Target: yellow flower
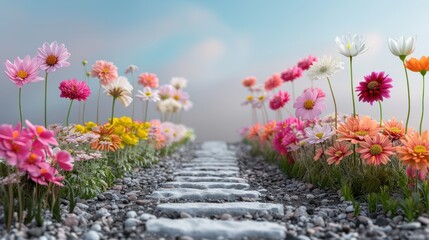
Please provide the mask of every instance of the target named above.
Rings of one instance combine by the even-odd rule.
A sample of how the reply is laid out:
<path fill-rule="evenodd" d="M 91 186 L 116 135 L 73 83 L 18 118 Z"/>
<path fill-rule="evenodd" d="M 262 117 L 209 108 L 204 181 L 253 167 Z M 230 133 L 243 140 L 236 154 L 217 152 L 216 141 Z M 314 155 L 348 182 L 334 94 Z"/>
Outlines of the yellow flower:
<path fill-rule="evenodd" d="M 133 146 L 138 144 L 139 140 L 135 135 L 131 134 L 125 134 L 121 136 L 123 142 L 128 145 L 132 145 Z"/>
<path fill-rule="evenodd" d="M 93 127 L 97 126 L 97 124 L 91 121 L 88 122 L 87 123 L 86 121 L 85 126 L 88 131 L 92 131 Z"/>
<path fill-rule="evenodd" d="M 132 127 L 133 123 L 132 119 L 130 117 L 124 116 L 118 119 L 118 124 L 122 125 L 126 127 Z"/>
<path fill-rule="evenodd" d="M 88 131 L 86 127 L 85 129 L 85 126 L 78 124 L 76 125 L 75 126 L 75 131 L 81 133 L 87 133 Z"/>
<path fill-rule="evenodd" d="M 126 133 L 126 128 L 124 126 L 120 125 L 115 125 L 114 135 L 115 134 L 120 136 Z"/>
<path fill-rule="evenodd" d="M 148 131 L 145 129 L 138 129 L 137 132 L 137 137 L 141 138 L 139 139 L 147 140 L 148 135 Z"/>

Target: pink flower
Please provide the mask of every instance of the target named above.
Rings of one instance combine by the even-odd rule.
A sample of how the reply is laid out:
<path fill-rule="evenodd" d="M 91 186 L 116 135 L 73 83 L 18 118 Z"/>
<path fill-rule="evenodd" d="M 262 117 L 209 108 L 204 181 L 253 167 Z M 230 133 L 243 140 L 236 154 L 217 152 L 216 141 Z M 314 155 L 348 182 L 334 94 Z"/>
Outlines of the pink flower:
<path fill-rule="evenodd" d="M 293 81 L 298 78 L 302 76 L 302 69 L 296 66 L 293 67 L 288 69 L 283 72 L 282 71 L 281 77 L 285 82 L 289 81 Z"/>
<path fill-rule="evenodd" d="M 307 56 L 309 57 L 303 59 L 298 62 L 297 66 L 303 70 L 307 70 L 311 67 L 313 63 L 318 61 L 319 60 L 315 57 L 311 55 Z"/>
<path fill-rule="evenodd" d="M 55 154 L 54 158 L 56 162 L 60 168 L 66 171 L 70 171 L 73 170 L 73 159 L 68 151 L 60 150 L 57 148 L 53 150 Z"/>
<path fill-rule="evenodd" d="M 284 92 L 280 90 L 277 94 L 272 97 L 269 102 L 269 105 L 272 110 L 277 110 L 283 107 L 290 99 L 290 95 L 286 92 Z"/>
<path fill-rule="evenodd" d="M 68 79 L 70 80 L 65 80 L 61 82 L 59 88 L 61 92 L 61 93 L 60 97 L 65 98 L 67 98 L 71 100 L 86 101 L 88 97 L 91 93 L 90 89 L 88 85 L 86 85 L 85 81 L 79 81 L 75 79 Z"/>
<path fill-rule="evenodd" d="M 92 64 L 91 76 L 99 78 L 100 82 L 101 85 L 105 86 L 116 80 L 118 77 L 117 67 L 111 62 L 109 62 L 102 60 L 98 60 L 93 66 Z"/>
<path fill-rule="evenodd" d="M 172 96 L 174 89 L 172 85 L 164 85 L 159 88 L 159 92 L 158 93 L 162 101 L 163 100 L 167 99 L 171 97 L 172 97 Z"/>
<path fill-rule="evenodd" d="M 38 162 L 40 163 L 36 164 L 37 168 L 36 167 L 35 171 L 30 174 L 30 178 L 35 182 L 42 185 L 48 185 L 48 182 L 51 182 L 57 185 L 62 186 L 64 185 L 60 182 L 65 178 L 61 176 L 55 176 L 58 174 L 58 170 L 56 169 L 48 163 L 46 162 Z"/>
<path fill-rule="evenodd" d="M 326 97 L 326 94 L 324 92 L 321 88 L 308 88 L 303 91 L 306 92 L 308 90 L 317 90 L 318 92 L 317 98 L 318 96 L 318 98 L 322 97 Z"/>
<path fill-rule="evenodd" d="M 20 165 L 21 161 L 26 158 L 29 154 L 29 150 L 32 143 L 31 139 L 27 138 L 23 133 L 22 135 L 20 131 L 20 127 L 18 124 L 14 129 L 11 125 L 3 124 L 0 127 L 0 157 L 4 158 L 7 164 L 13 166 Z"/>
<path fill-rule="evenodd" d="M 278 87 L 282 84 L 282 80 L 279 74 L 275 74 L 266 80 L 265 85 L 265 89 L 266 91 L 270 91 Z"/>
<path fill-rule="evenodd" d="M 364 77 L 365 80 L 359 83 L 359 86 L 356 87 L 356 91 L 358 92 L 359 101 L 368 102 L 372 105 L 376 101 L 383 101 L 383 98 L 390 98 L 390 88 L 392 88 L 391 84 L 392 80 L 388 75 L 383 72 L 372 72 L 371 74 Z"/>
<path fill-rule="evenodd" d="M 147 73 L 147 72 L 139 75 L 139 78 L 138 83 L 144 86 L 145 87 L 156 88 L 159 86 L 158 79 L 157 75 L 153 73 Z"/>
<path fill-rule="evenodd" d="M 28 129 L 27 133 L 30 138 L 34 139 L 33 148 L 50 148 L 49 144 L 50 145 L 58 146 L 58 142 L 56 140 L 52 131 L 48 130 L 42 126 L 38 125 L 32 125 L 30 121 L 26 120 L 26 124 L 28 128 Z"/>
<path fill-rule="evenodd" d="M 324 97 L 318 97 L 319 92 L 314 89 L 310 89 L 306 91 L 300 96 L 299 96 L 293 106 L 296 110 L 295 113 L 297 117 L 299 117 L 304 120 L 313 120 L 317 118 L 326 108 L 326 104 L 324 103 L 325 99 Z"/>
<path fill-rule="evenodd" d="M 38 73 L 40 65 L 40 61 L 36 58 L 31 59 L 28 55 L 23 58 L 25 59 L 16 58 L 13 63 L 8 60 L 4 63 L 5 69 L 5 73 L 14 84 L 19 88 L 26 84 L 43 80 L 40 76 L 39 78 Z"/>
<path fill-rule="evenodd" d="M 71 64 L 70 63 L 66 61 L 70 56 L 71 55 L 68 51 L 64 44 L 60 44 L 60 45 L 55 41 L 50 44 L 49 45 L 46 41 L 41 48 L 38 48 L 38 57 L 41 61 L 40 69 L 41 69 L 47 72 L 53 72 L 60 68 L 69 66 Z"/>
<path fill-rule="evenodd" d="M 242 85 L 245 87 L 249 88 L 255 85 L 256 83 L 256 78 L 254 77 L 249 77 L 245 78 L 242 82 Z"/>
<path fill-rule="evenodd" d="M 26 171 L 27 172 L 31 175 L 36 175 L 39 171 L 39 167 L 36 165 L 42 162 L 46 162 L 46 153 L 44 150 L 40 149 L 34 149 L 28 155 L 22 162 L 19 167 L 22 171 Z"/>

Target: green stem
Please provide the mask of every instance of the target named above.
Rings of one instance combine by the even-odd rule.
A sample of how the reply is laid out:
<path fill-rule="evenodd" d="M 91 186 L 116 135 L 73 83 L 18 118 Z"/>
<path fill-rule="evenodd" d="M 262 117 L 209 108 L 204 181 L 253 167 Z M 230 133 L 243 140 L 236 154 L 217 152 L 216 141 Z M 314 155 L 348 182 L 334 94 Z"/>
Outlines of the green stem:
<path fill-rule="evenodd" d="M 117 97 L 113 97 L 112 110 L 111 119 L 110 123 L 112 124 L 110 125 L 113 125 L 114 111 L 114 109 L 116 98 Z"/>
<path fill-rule="evenodd" d="M 423 75 L 422 78 L 423 82 L 422 91 L 422 110 L 420 122 L 419 130 L 420 136 L 422 132 L 422 125 L 424 117 L 424 106 L 425 90 L 425 75 Z"/>
<path fill-rule="evenodd" d="M 21 102 L 22 94 L 22 88 L 19 88 L 19 106 L 20 122 L 20 129 L 22 129 L 23 123 L 22 108 Z"/>
<path fill-rule="evenodd" d="M 351 92 L 353 107 L 353 117 L 356 117 L 356 111 L 354 95 L 353 77 L 353 75 L 352 60 L 352 56 L 350 56 L 350 71 L 351 87 Z"/>
<path fill-rule="evenodd" d="M 132 121 L 134 121 L 135 109 L 135 101 L 133 101 L 132 104 Z M 133 89 L 135 84 L 134 76 L 133 72 L 131 72 L 132 79 L 132 83 Z"/>
<path fill-rule="evenodd" d="M 327 77 L 328 82 L 331 93 L 333 100 L 334 104 L 335 118 L 335 129 L 337 129 L 337 114 L 338 116 L 337 111 L 337 106 L 336 101 L 333 90 L 331 84 L 329 77 Z"/>
<path fill-rule="evenodd" d="M 144 119 L 143 123 L 145 123 L 147 119 L 148 105 L 149 101 L 146 101 L 145 108 L 145 112 Z"/>
<path fill-rule="evenodd" d="M 45 77 L 45 86 L 44 84 L 45 90 L 44 107 L 44 125 L 46 129 L 47 126 L 47 84 L 48 76 L 48 72 L 46 72 Z"/>
<path fill-rule="evenodd" d="M 17 186 L 18 200 L 18 212 L 19 230 L 20 230 L 22 226 L 23 218 L 23 205 L 22 201 L 21 188 L 19 184 L 19 182 L 17 182 Z M 16 168 L 16 174 L 17 178 L 19 175 L 19 171 L 17 166 Z"/>
<path fill-rule="evenodd" d="M 73 100 L 73 98 L 70 102 L 70 103 L 67 116 L 66 121 L 66 125 L 68 128 L 69 124 L 69 118 L 72 106 Z"/>
<path fill-rule="evenodd" d="M 407 133 L 409 120 L 410 114 L 410 107 L 411 109 L 410 100 L 410 92 L 409 81 L 407 69 L 405 65 L 405 57 L 401 57 L 400 59 L 402 60 L 405 73 L 406 77 L 407 92 L 408 100 L 408 106 L 406 122 L 405 130 L 405 134 Z"/>
<path fill-rule="evenodd" d="M 96 118 L 96 123 L 99 124 L 99 106 L 101 91 L 101 85 L 100 83 L 97 99 L 97 103 Z"/>
<path fill-rule="evenodd" d="M 11 181 L 11 179 L 10 178 L 8 184 L 9 198 L 8 215 L 6 223 L 6 227 L 8 232 L 10 231 L 11 224 L 12 224 L 14 208 L 13 203 L 13 187 Z M 10 176 L 9 169 L 6 165 L 7 176 Z"/>
<path fill-rule="evenodd" d="M 380 127 L 382 127 L 382 106 L 381 101 L 378 101 L 380 113 Z"/>
<path fill-rule="evenodd" d="M 84 101 L 83 104 L 82 120 L 82 124 L 86 123 L 85 122 L 86 105 L 86 101 Z M 89 76 L 88 76 L 86 67 L 84 65 L 84 68 L 86 80 L 87 85 L 89 85 Z"/>

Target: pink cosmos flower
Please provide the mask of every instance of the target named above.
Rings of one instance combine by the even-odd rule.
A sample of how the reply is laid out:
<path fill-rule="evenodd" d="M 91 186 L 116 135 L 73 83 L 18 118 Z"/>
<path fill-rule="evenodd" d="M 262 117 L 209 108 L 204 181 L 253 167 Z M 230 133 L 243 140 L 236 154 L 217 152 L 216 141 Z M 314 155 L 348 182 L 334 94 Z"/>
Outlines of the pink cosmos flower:
<path fill-rule="evenodd" d="M 158 79 L 157 75 L 153 73 L 148 73 L 146 72 L 141 74 L 140 73 L 138 83 L 144 86 L 145 87 L 156 88 L 159 86 Z"/>
<path fill-rule="evenodd" d="M 282 84 L 282 80 L 279 74 L 275 74 L 266 80 L 265 85 L 265 89 L 266 91 L 270 91 L 278 87 Z"/>
<path fill-rule="evenodd" d="M 383 72 L 372 72 L 371 74 L 364 77 L 364 81 L 360 82 L 356 89 L 358 93 L 359 101 L 368 102 L 372 105 L 375 101 L 383 101 L 383 98 L 390 98 L 390 90 L 393 86 L 391 85 L 392 79 L 388 75 Z"/>
<path fill-rule="evenodd" d="M 302 69 L 296 66 L 293 67 L 288 69 L 283 72 L 282 71 L 281 78 L 282 78 L 284 82 L 291 81 L 293 81 L 298 78 L 302 76 Z"/>
<path fill-rule="evenodd" d="M 20 170 L 28 172 L 30 175 L 34 175 L 39 171 L 39 167 L 36 165 L 38 164 L 46 161 L 46 154 L 44 150 L 40 149 L 33 149 L 28 155 L 22 162 L 19 166 Z"/>
<path fill-rule="evenodd" d="M 70 63 L 66 61 L 70 56 L 71 55 L 68 51 L 64 44 L 60 44 L 60 45 L 55 41 L 50 44 L 46 42 L 45 42 L 41 48 L 38 48 L 38 57 L 41 61 L 40 69 L 41 69 L 47 72 L 54 72 L 58 69 L 69 66 L 71 64 Z"/>
<path fill-rule="evenodd" d="M 30 178 L 35 182 L 42 185 L 48 185 L 49 182 L 53 183 L 59 186 L 63 186 L 64 185 L 60 182 L 65 178 L 61 176 L 55 176 L 58 174 L 58 170 L 56 169 L 48 163 L 46 162 L 40 162 L 36 165 L 37 167 L 34 172 L 30 173 Z"/>
<path fill-rule="evenodd" d="M 317 98 L 318 96 L 318 98 L 322 97 L 326 97 L 326 95 L 324 91 L 320 88 L 308 88 L 303 91 L 306 92 L 308 90 L 312 90 L 310 89 L 317 90 L 318 92 Z"/>
<path fill-rule="evenodd" d="M 13 63 L 8 60 L 4 63 L 5 69 L 5 73 L 14 84 L 19 88 L 20 88 L 26 84 L 43 80 L 43 78 L 39 77 L 38 74 L 40 63 L 39 59 L 35 58 L 31 59 L 28 55 L 23 58 L 25 59 L 16 58 Z"/>
<path fill-rule="evenodd" d="M 254 77 L 249 77 L 245 78 L 242 82 L 242 85 L 245 87 L 249 88 L 255 85 L 256 83 L 256 78 Z"/>
<path fill-rule="evenodd" d="M 297 66 L 303 70 L 303 71 L 307 70 L 311 67 L 313 63 L 318 61 L 319 60 L 315 57 L 311 55 L 310 55 L 306 58 L 304 58 L 298 62 Z"/>
<path fill-rule="evenodd" d="M 26 158 L 29 154 L 29 150 L 32 143 L 32 140 L 20 132 L 20 125 L 18 124 L 15 128 L 10 125 L 2 124 L 0 127 L 0 157 L 4 158 L 7 164 L 13 166 L 20 165 L 21 161 Z"/>
<path fill-rule="evenodd" d="M 117 67 L 111 62 L 109 62 L 102 60 L 98 60 L 93 66 L 92 64 L 91 76 L 99 78 L 100 82 L 101 85 L 105 86 L 116 80 L 118 77 Z"/>
<path fill-rule="evenodd" d="M 50 149 L 50 145 L 56 146 L 59 144 L 56 140 L 52 131 L 48 130 L 42 126 L 38 125 L 32 125 L 30 121 L 26 120 L 26 124 L 28 128 L 27 134 L 30 138 L 34 139 L 33 148 L 43 148 L 45 147 Z"/>
<path fill-rule="evenodd" d="M 52 156 L 54 160 L 53 163 L 53 164 L 56 162 L 60 168 L 66 171 L 70 171 L 73 170 L 73 161 L 74 161 L 69 152 L 62 150 L 61 150 L 58 148 L 57 148 L 53 150 L 55 156 Z"/>
<path fill-rule="evenodd" d="M 277 110 L 283 107 L 290 99 L 290 95 L 286 92 L 284 92 L 280 90 L 277 94 L 272 97 L 269 102 L 269 105 L 272 110 Z"/>
<path fill-rule="evenodd" d="M 159 88 L 159 92 L 158 93 L 162 101 L 163 100 L 167 99 L 171 97 L 172 97 L 172 96 L 174 89 L 172 85 L 164 85 Z"/>
<path fill-rule="evenodd" d="M 75 79 L 68 79 L 70 80 L 65 80 L 61 82 L 59 88 L 61 92 L 61 93 L 60 97 L 65 98 L 67 98 L 71 100 L 86 101 L 88 97 L 91 93 L 89 86 L 84 82 L 86 81 L 79 81 Z"/>
<path fill-rule="evenodd" d="M 318 91 L 313 89 L 310 89 L 305 92 L 300 96 L 297 99 L 293 106 L 295 109 L 296 107 L 295 115 L 298 117 L 302 118 L 304 120 L 313 120 L 317 118 L 326 108 L 326 104 L 324 103 L 325 99 L 325 97 L 318 97 Z"/>

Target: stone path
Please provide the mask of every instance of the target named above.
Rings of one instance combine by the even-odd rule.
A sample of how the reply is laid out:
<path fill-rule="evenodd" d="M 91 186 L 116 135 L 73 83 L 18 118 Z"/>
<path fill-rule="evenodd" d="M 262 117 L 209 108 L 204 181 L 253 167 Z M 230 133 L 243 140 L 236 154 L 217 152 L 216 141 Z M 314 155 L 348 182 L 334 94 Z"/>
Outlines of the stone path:
<path fill-rule="evenodd" d="M 194 159 L 182 166 L 174 175 L 174 180 L 163 184 L 149 198 L 159 200 L 155 213 L 159 216 L 169 216 L 169 218 L 162 217 L 157 219 L 151 219 L 146 222 L 146 231 L 161 237 L 188 237 L 198 239 L 286 239 L 286 228 L 280 224 L 266 221 L 234 220 L 232 216 L 242 216 L 248 214 L 259 214 L 284 216 L 283 204 L 265 203 L 256 202 L 261 199 L 261 192 L 250 190 L 245 179 L 239 177 L 238 163 L 234 152 L 229 150 L 225 142 L 207 142 L 202 145 L 201 150 L 196 150 Z M 223 216 L 218 220 L 209 219 L 215 216 Z"/>

